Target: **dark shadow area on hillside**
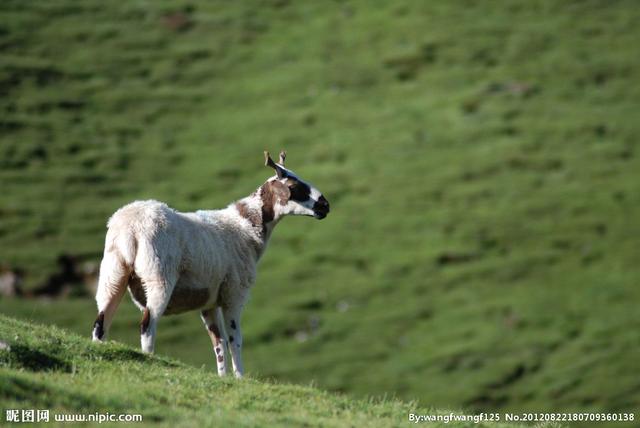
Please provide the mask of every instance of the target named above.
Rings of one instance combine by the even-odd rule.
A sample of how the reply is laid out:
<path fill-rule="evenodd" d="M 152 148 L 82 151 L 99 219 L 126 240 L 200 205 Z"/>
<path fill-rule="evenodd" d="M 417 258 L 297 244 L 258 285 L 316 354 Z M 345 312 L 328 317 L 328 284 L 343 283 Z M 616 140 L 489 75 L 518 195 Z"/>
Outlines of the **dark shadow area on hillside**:
<path fill-rule="evenodd" d="M 46 398 L 50 396 L 51 392 L 49 388 L 43 385 L 24 379 L 19 379 L 15 377 L 8 377 L 0 386 L 0 397 L 4 397 L 15 400 L 30 400 L 32 403 L 35 397 L 37 404 L 42 404 L 46 405 L 50 404 Z"/>
<path fill-rule="evenodd" d="M 472 409 L 479 412 L 483 411 L 489 408 L 498 408 L 505 405 L 510 399 L 509 395 L 505 390 L 512 385 L 522 380 L 526 375 L 530 375 L 537 372 L 542 367 L 542 362 L 538 361 L 528 366 L 523 363 L 518 364 L 509 371 L 504 373 L 502 377 L 486 385 L 483 392 L 467 401 L 466 405 Z"/>
<path fill-rule="evenodd" d="M 38 381 L 34 381 L 14 376 L 7 376 L 2 378 L 3 382 L 0 382 L 0 400 L 4 398 L 28 402 L 33 406 L 48 408 L 61 405 L 67 409 L 82 411 L 86 411 L 86 409 L 96 409 L 105 406 L 105 398 L 75 392 L 71 392 L 65 389 L 49 386 Z M 128 410 L 129 408 L 127 403 L 110 395 L 107 399 L 109 404 L 109 410 L 113 412 L 123 412 Z M 149 421 L 158 422 L 164 420 L 161 416 L 151 413 L 145 416 L 145 420 Z"/>
<path fill-rule="evenodd" d="M 424 44 L 414 52 L 407 54 L 390 57 L 383 60 L 383 64 L 384 68 L 392 70 L 395 76 L 398 81 L 408 81 L 416 79 L 419 73 L 425 68 L 435 63 L 438 57 L 438 47 L 436 43 L 429 42 Z"/>
<path fill-rule="evenodd" d="M 139 351 L 136 351 L 132 349 L 104 349 L 99 352 L 100 357 L 107 361 L 128 361 L 143 362 L 162 365 L 166 367 L 177 367 L 178 364 L 150 356 Z"/>
<path fill-rule="evenodd" d="M 31 371 L 54 371 L 71 372 L 71 364 L 54 356 L 29 347 L 21 344 L 13 344 L 9 353 L 8 358 L 11 365 L 15 365 Z"/>

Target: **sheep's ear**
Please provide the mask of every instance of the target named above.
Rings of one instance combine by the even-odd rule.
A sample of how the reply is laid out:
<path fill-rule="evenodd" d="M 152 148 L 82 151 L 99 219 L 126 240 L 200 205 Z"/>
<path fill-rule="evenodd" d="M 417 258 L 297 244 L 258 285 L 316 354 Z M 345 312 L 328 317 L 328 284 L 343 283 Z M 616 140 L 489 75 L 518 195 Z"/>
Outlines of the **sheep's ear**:
<path fill-rule="evenodd" d="M 285 165 L 286 154 L 286 150 L 285 152 L 284 150 L 280 152 L 279 157 L 279 164 L 283 166 Z"/>
<path fill-rule="evenodd" d="M 285 174 L 283 169 L 278 166 L 271 158 L 268 152 L 269 151 L 264 151 L 265 161 L 265 166 L 271 167 L 275 170 L 278 177 L 279 178 L 283 178 Z"/>

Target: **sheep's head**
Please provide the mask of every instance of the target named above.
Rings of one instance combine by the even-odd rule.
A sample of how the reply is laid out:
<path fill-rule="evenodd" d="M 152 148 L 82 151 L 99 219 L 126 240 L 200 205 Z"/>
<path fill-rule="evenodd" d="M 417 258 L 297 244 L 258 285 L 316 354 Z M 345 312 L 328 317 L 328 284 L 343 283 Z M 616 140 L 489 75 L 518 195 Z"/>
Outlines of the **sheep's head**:
<path fill-rule="evenodd" d="M 271 158 L 268 152 L 265 151 L 265 165 L 274 169 L 277 174 L 272 177 L 262 186 L 263 200 L 271 198 L 274 216 L 278 217 L 286 214 L 312 216 L 318 219 L 322 219 L 326 217 L 330 210 L 329 202 L 327 200 L 317 188 L 299 178 L 296 174 L 284 166 L 286 154 L 284 151 L 280 153 L 279 162 L 275 163 Z"/>

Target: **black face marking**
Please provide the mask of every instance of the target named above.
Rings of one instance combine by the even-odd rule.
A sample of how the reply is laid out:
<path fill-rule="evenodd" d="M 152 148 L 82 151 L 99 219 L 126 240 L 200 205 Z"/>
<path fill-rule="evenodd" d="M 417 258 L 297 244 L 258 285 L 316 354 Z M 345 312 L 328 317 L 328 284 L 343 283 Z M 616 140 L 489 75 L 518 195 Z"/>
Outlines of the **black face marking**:
<path fill-rule="evenodd" d="M 104 327 L 103 329 L 104 321 L 104 312 L 101 311 L 96 319 L 94 323 L 94 327 L 95 335 L 98 339 L 102 339 L 104 335 Z"/>
<path fill-rule="evenodd" d="M 231 328 L 235 330 L 236 329 L 236 325 L 235 320 L 231 320 L 230 325 Z"/>
<path fill-rule="evenodd" d="M 307 184 L 295 179 L 290 178 L 286 180 L 290 191 L 290 200 L 301 202 L 307 201 L 309 199 L 311 191 L 310 187 Z"/>

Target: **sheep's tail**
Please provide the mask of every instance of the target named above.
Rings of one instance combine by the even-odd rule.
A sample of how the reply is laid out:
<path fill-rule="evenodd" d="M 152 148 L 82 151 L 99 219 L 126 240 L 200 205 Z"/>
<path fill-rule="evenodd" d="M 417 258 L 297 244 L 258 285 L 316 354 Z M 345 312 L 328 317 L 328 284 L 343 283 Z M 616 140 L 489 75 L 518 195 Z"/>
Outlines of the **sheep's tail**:
<path fill-rule="evenodd" d="M 110 227 L 107 233 L 105 249 L 100 269 L 96 299 L 98 310 L 98 316 L 95 322 L 92 335 L 94 341 L 101 341 L 105 339 L 118 306 L 126 291 L 133 268 L 137 246 L 135 236 L 120 229 Z"/>

